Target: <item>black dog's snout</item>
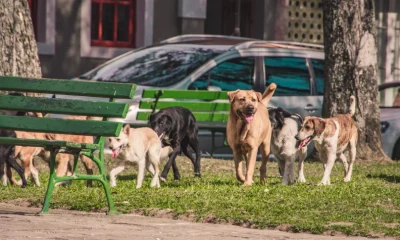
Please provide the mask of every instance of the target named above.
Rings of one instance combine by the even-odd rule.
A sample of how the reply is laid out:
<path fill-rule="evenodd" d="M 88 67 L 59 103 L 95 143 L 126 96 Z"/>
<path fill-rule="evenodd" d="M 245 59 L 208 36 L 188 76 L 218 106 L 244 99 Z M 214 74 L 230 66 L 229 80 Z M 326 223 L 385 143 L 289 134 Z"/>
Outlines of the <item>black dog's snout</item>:
<path fill-rule="evenodd" d="M 295 135 L 295 138 L 298 142 L 300 140 L 298 136 L 299 135 Z"/>
<path fill-rule="evenodd" d="M 249 113 L 253 113 L 254 111 L 254 106 L 252 105 L 248 105 L 247 108 L 247 112 Z"/>

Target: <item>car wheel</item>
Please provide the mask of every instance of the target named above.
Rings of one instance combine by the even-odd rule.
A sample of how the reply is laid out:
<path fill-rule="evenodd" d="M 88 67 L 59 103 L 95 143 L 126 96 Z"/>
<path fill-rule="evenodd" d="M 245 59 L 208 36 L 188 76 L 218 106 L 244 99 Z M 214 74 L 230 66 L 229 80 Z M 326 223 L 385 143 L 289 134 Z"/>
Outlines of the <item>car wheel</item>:
<path fill-rule="evenodd" d="M 392 159 L 395 160 L 400 160 L 400 139 L 398 139 L 393 150 Z"/>

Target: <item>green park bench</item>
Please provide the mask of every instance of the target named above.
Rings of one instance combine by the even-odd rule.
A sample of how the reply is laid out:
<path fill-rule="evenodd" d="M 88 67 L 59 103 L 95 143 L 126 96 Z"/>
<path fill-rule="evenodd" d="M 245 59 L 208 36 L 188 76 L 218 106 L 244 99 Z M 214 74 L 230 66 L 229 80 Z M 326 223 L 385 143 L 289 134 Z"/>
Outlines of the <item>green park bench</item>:
<path fill-rule="evenodd" d="M 9 145 L 32 146 L 43 147 L 50 152 L 50 175 L 41 213 L 48 213 L 50 201 L 55 184 L 62 181 L 75 180 L 95 180 L 101 182 L 105 192 L 109 209 L 108 213 L 116 213 L 107 178 L 104 165 L 104 144 L 106 136 L 119 136 L 123 123 L 107 121 L 107 117 L 125 118 L 129 108 L 128 104 L 114 102 L 114 99 L 132 99 L 136 88 L 135 84 L 128 84 L 101 82 L 80 81 L 49 79 L 38 79 L 4 76 L 0 78 L 0 90 L 15 92 L 33 92 L 37 93 L 71 95 L 86 97 L 95 97 L 96 101 L 78 100 L 54 98 L 0 95 L 0 109 L 6 110 L 58 114 L 92 116 L 103 117 L 102 121 L 86 120 L 70 120 L 58 118 L 38 118 L 26 116 L 18 116 L 0 115 L 0 128 L 4 129 L 33 132 L 85 135 L 95 137 L 93 144 L 62 141 L 54 141 L 31 139 L 22 139 L 6 137 L 0 137 L 0 144 Z M 72 176 L 57 177 L 55 173 L 55 161 L 57 153 L 68 153 L 74 155 L 74 164 Z M 77 169 L 78 158 L 80 154 L 87 156 L 95 162 L 99 169 L 99 175 L 78 174 Z M 98 157 L 93 153 L 98 150 Z"/>
<path fill-rule="evenodd" d="M 198 124 L 199 130 L 207 130 L 211 132 L 212 138 L 212 149 L 210 154 L 212 157 L 216 149 L 223 146 L 216 146 L 215 135 L 219 132 L 224 134 L 224 138 L 225 140 L 226 126 L 230 109 L 230 103 L 226 100 L 228 100 L 226 91 L 187 90 L 165 90 L 143 89 L 142 98 L 139 107 L 139 111 L 136 118 L 138 120 L 148 120 L 150 115 L 160 109 L 168 107 L 179 106 L 184 107 L 192 111 Z"/>

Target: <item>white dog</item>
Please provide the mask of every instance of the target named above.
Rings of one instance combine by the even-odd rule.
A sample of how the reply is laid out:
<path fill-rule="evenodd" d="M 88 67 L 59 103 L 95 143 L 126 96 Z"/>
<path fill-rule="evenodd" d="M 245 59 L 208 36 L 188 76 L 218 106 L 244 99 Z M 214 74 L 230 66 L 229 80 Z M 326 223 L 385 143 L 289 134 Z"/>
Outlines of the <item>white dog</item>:
<path fill-rule="evenodd" d="M 298 141 L 296 141 L 295 137 L 300 129 L 302 124 L 302 119 L 300 115 L 290 113 L 280 108 L 268 108 L 269 116 L 273 130 L 271 140 L 271 152 L 277 157 L 279 165 L 279 169 L 282 176 L 282 183 L 286 185 L 295 183 L 295 174 L 294 167 L 296 158 L 299 157 L 298 182 L 302 183 L 306 181 L 304 175 L 304 161 L 307 151 L 307 146 L 304 146 L 298 149 Z"/>
<path fill-rule="evenodd" d="M 110 173 L 110 183 L 111 187 L 116 187 L 116 175 L 120 173 L 124 170 L 126 161 L 137 163 L 138 167 L 137 182 L 136 188 L 141 188 L 146 168 L 153 176 L 150 187 L 160 187 L 159 172 L 160 174 L 160 164 L 161 160 L 168 158 L 168 154 L 172 152 L 172 148 L 168 146 L 163 148 L 161 141 L 155 132 L 150 128 L 145 127 L 141 128 L 130 128 L 129 124 L 126 124 L 118 137 L 109 137 L 109 147 L 112 151 L 113 158 L 117 158 L 113 168 Z"/>

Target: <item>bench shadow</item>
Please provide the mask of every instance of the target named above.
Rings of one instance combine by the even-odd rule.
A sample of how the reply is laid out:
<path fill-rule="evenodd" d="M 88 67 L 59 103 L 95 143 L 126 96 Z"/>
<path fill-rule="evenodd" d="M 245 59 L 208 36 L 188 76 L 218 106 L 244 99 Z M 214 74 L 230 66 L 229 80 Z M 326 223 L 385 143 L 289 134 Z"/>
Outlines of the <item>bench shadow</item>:
<path fill-rule="evenodd" d="M 395 183 L 400 183 L 400 176 L 392 175 L 383 174 L 373 175 L 368 174 L 367 177 L 368 178 L 377 178 L 382 179 L 388 182 Z"/>
<path fill-rule="evenodd" d="M 26 216 L 34 216 L 38 213 L 26 212 L 16 211 L 4 210 L 0 210 L 0 215 L 19 215 L 23 216 L 21 215 Z"/>

